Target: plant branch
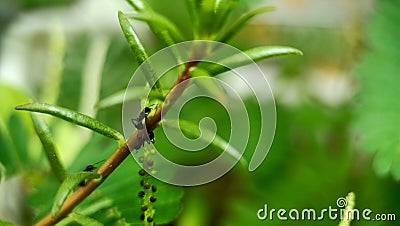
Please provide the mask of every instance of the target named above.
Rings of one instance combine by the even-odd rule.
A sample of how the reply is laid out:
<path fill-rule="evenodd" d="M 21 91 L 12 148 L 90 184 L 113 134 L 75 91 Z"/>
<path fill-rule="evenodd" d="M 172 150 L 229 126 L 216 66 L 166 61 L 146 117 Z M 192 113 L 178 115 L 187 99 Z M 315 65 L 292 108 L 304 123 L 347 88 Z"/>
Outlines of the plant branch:
<path fill-rule="evenodd" d="M 97 173 L 102 175 L 101 179 L 90 179 L 85 186 L 79 187 L 76 191 L 69 195 L 60 210 L 57 216 L 54 216 L 50 213 L 39 221 L 36 225 L 37 226 L 53 225 L 67 216 L 76 206 L 93 192 L 98 186 L 102 184 L 113 171 L 129 156 L 130 152 L 129 147 L 141 147 L 144 141 L 142 133 L 153 131 L 161 120 L 161 116 L 162 110 L 167 111 L 172 104 L 177 100 L 186 87 L 186 85 L 179 85 L 184 81 L 190 78 L 190 68 L 194 67 L 199 61 L 189 61 L 185 68 L 167 95 L 166 103 L 158 106 L 153 116 L 146 119 L 145 121 L 147 130 L 138 130 L 133 134 L 130 137 L 125 144 L 117 148 L 114 152 L 104 163 L 98 170 Z"/>

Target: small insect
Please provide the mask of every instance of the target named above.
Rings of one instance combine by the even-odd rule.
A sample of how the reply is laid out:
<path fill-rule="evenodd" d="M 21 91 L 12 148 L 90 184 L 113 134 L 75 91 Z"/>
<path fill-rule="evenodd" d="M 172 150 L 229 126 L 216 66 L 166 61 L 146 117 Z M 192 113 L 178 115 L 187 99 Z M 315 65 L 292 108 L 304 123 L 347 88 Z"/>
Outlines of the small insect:
<path fill-rule="evenodd" d="M 149 107 L 145 107 L 139 114 L 137 118 L 131 120 L 136 129 L 141 130 L 143 130 L 138 133 L 138 138 L 139 142 L 138 142 L 134 145 L 134 149 L 138 149 L 137 150 L 144 146 L 144 143 L 147 142 L 148 144 L 153 143 L 155 142 L 154 133 L 151 131 L 147 132 L 147 135 L 145 131 L 144 132 L 145 127 L 145 123 L 142 121 L 145 119 L 147 119 L 147 117 L 150 113 L 152 110 L 153 109 Z"/>
<path fill-rule="evenodd" d="M 131 120 L 133 124 L 136 128 L 136 129 L 140 129 L 139 130 L 144 128 L 143 121 L 148 116 L 151 111 L 151 108 L 147 107 L 145 107 L 139 114 L 137 118 L 135 119 L 131 119 Z"/>
<path fill-rule="evenodd" d="M 96 169 L 98 168 L 94 165 L 96 165 L 104 161 L 105 160 L 100 160 L 102 161 L 96 162 L 97 163 L 87 165 L 85 169 L 83 171 L 87 172 L 91 172 L 95 170 Z M 86 185 L 86 181 L 81 181 L 79 184 L 79 186 L 84 186 Z"/>
<path fill-rule="evenodd" d="M 148 137 L 149 139 L 148 143 L 151 143 L 149 142 L 154 143 L 155 141 L 154 132 L 153 131 L 149 131 L 148 133 Z"/>

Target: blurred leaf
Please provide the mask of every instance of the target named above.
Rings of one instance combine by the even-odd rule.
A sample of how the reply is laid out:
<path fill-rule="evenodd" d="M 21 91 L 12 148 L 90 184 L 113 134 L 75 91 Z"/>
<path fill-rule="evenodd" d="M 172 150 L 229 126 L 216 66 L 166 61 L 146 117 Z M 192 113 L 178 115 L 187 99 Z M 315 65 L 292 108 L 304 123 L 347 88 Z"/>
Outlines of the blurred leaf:
<path fill-rule="evenodd" d="M 165 99 L 163 95 L 159 93 L 155 92 L 151 92 L 147 97 L 148 92 L 145 87 L 130 87 L 129 89 L 125 90 L 121 90 L 105 98 L 96 104 L 96 108 L 101 109 L 102 109 L 121 104 L 125 101 L 137 100 L 144 99 L 148 97 L 152 99 L 164 100 Z"/>
<path fill-rule="evenodd" d="M 150 84 L 154 84 L 155 89 L 161 92 L 161 88 L 159 83 L 156 79 L 157 77 L 153 68 L 151 64 L 147 61 L 148 57 L 143 45 L 142 44 L 134 30 L 127 17 L 120 11 L 118 13 L 118 17 L 121 28 L 126 38 L 131 49 L 134 54 L 137 61 L 139 65 L 143 64 L 143 67 L 144 73 L 147 79 Z"/>
<path fill-rule="evenodd" d="M 32 123 L 29 115 L 20 113 L 15 111 L 14 108 L 18 103 L 30 101 L 24 91 L 5 84 L 0 83 L 0 94 L 1 98 L 0 117 L 0 159 L 7 171 L 7 175 L 10 176 L 20 172 L 25 168 L 28 168 L 36 164 L 33 157 L 39 157 L 41 153 L 41 148 L 39 144 L 32 142 L 31 132 L 33 132 Z M 24 139 L 24 143 L 20 141 Z"/>
<path fill-rule="evenodd" d="M 8 121 L 4 126 L 0 125 L 0 130 L 1 139 L 4 139 L 4 143 L 0 143 L 3 147 L 2 152 L 7 152 L 0 155 L 1 160 L 4 162 L 9 173 L 14 173 L 20 171 L 20 170 L 29 168 L 34 165 L 33 157 L 37 154 L 39 150 L 35 148 L 35 144 L 29 144 L 30 139 L 29 127 L 27 127 L 32 125 L 24 122 L 25 117 L 18 113 L 14 111 L 14 114 L 11 115 Z M 27 142 L 21 142 L 21 139 L 25 140 Z M 0 124 L 2 123 L 0 120 Z M 10 160 L 10 162 L 7 161 Z"/>
<path fill-rule="evenodd" d="M 0 184 L 3 182 L 6 176 L 6 169 L 2 163 L 1 162 L 0 160 Z"/>
<path fill-rule="evenodd" d="M 73 219 L 76 222 L 82 225 L 86 226 L 100 226 L 105 225 L 92 218 L 88 217 L 84 215 L 79 214 L 75 212 L 74 212 L 70 214 L 69 213 L 69 217 Z"/>
<path fill-rule="evenodd" d="M 202 0 L 201 4 L 201 8 L 200 13 L 201 11 L 200 22 L 201 22 L 200 33 L 201 34 L 200 38 L 211 39 L 215 39 L 214 37 L 220 32 L 221 28 L 226 26 L 227 19 L 237 2 L 237 0 L 225 0 L 222 4 L 218 4 L 216 0 Z M 217 7 L 218 11 L 215 11 Z"/>
<path fill-rule="evenodd" d="M 73 190 L 75 188 L 83 181 L 89 179 L 97 179 L 101 177 L 101 175 L 93 172 L 80 172 L 76 173 L 73 173 L 67 176 L 66 178 L 60 186 L 54 200 L 53 206 L 51 212 L 53 216 L 57 216 L 58 213 L 67 197 Z"/>
<path fill-rule="evenodd" d="M 3 226 L 17 226 L 15 224 L 8 222 L 4 221 L 0 219 L 0 225 Z"/>
<path fill-rule="evenodd" d="M 65 34 L 60 21 L 57 20 L 52 22 L 49 37 L 49 46 L 48 55 L 46 59 L 47 63 L 46 68 L 46 75 L 43 82 L 41 89 L 40 101 L 53 104 L 57 103 L 60 91 L 60 86 L 62 79 L 63 71 L 64 67 L 66 42 Z"/>
<path fill-rule="evenodd" d="M 239 32 L 242 27 L 251 19 L 255 16 L 266 12 L 272 11 L 276 8 L 268 6 L 262 6 L 246 13 L 243 15 L 238 19 L 230 26 L 227 29 L 217 35 L 219 36 L 216 37 L 216 41 L 225 42 L 229 41 L 235 34 Z"/>
<path fill-rule="evenodd" d="M 51 171 L 55 174 L 58 179 L 58 180 L 62 182 L 65 178 L 66 173 L 64 168 L 57 154 L 58 153 L 57 148 L 53 140 L 50 130 L 47 125 L 43 118 L 37 113 L 31 113 L 31 117 L 37 134 L 39 137 L 44 149 L 52 170 Z"/>
<path fill-rule="evenodd" d="M 140 11 L 146 11 L 148 7 L 142 0 L 126 0 L 135 10 Z"/>
<path fill-rule="evenodd" d="M 299 50 L 291 47 L 279 46 L 262 46 L 243 51 L 243 53 L 237 54 L 226 58 L 222 60 L 215 64 L 203 63 L 199 63 L 198 66 L 204 70 L 208 71 L 212 75 L 217 75 L 235 68 L 247 65 L 253 61 L 255 62 L 261 60 L 278 56 L 291 55 L 302 55 L 302 52 Z M 224 65 L 231 67 L 229 68 L 225 67 Z"/>
<path fill-rule="evenodd" d="M 198 39 L 199 37 L 199 32 L 198 34 L 199 26 L 199 10 L 197 6 L 196 8 L 196 4 L 195 0 L 186 0 L 186 3 L 193 27 L 193 33 L 194 39 Z"/>
<path fill-rule="evenodd" d="M 41 103 L 27 103 L 29 104 L 21 105 L 14 108 L 17 110 L 25 110 L 33 112 L 38 112 L 52 115 L 56 117 L 60 118 L 73 123 L 90 129 L 96 132 L 113 139 L 117 140 L 121 146 L 125 141 L 124 136 L 117 131 L 113 129 L 91 117 L 69 109 L 57 106 Z"/>
<path fill-rule="evenodd" d="M 175 24 L 167 18 L 160 14 L 153 12 L 151 13 L 139 13 L 131 15 L 129 16 L 131 17 L 138 20 L 144 21 L 150 24 L 155 28 L 158 30 L 167 30 L 172 36 L 176 42 L 180 42 L 184 40 L 184 38 Z"/>
<path fill-rule="evenodd" d="M 219 9 L 220 8 L 222 3 L 223 3 L 223 0 L 215 0 L 214 7 L 214 12 L 217 13 Z"/>
<path fill-rule="evenodd" d="M 176 25 L 164 16 L 155 12 L 150 6 L 147 2 L 139 1 L 134 1 L 128 0 L 129 4 L 131 4 L 135 10 L 140 13 L 133 16 L 142 15 L 134 19 L 145 21 L 156 36 L 160 40 L 167 46 L 171 46 L 178 41 L 182 41 L 183 37 L 179 31 Z M 178 53 L 172 49 L 174 56 L 180 64 L 180 57 Z"/>
<path fill-rule="evenodd" d="M 354 126 L 355 132 L 361 135 L 360 140 L 362 148 L 367 151 L 376 153 L 373 164 L 375 172 L 379 175 L 386 175 L 390 172 L 396 180 L 400 180 L 400 142 L 399 138 L 400 134 L 400 106 L 398 101 L 400 96 L 400 91 L 399 86 L 400 82 L 398 60 L 400 57 L 399 49 L 400 45 L 398 41 L 400 37 L 400 30 L 397 23 L 400 19 L 398 12 L 400 9 L 400 2 L 384 0 L 378 2 L 378 7 L 376 12 L 372 15 L 367 32 L 369 47 L 360 65 L 357 66 L 355 71 L 358 74 L 361 85 L 361 89 L 358 94 L 359 103 L 355 109 L 357 116 Z M 392 32 L 387 32 L 389 28 Z"/>

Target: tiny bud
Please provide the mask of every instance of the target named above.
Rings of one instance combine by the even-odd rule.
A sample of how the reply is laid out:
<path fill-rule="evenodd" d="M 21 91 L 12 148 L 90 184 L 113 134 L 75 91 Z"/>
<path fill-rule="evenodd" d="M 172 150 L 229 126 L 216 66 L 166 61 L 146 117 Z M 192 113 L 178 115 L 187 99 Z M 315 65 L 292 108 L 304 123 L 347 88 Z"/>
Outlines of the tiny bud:
<path fill-rule="evenodd" d="M 142 156 L 141 155 L 138 159 L 139 162 L 142 163 L 144 162 L 144 157 Z"/>
<path fill-rule="evenodd" d="M 141 187 L 142 186 L 144 185 L 144 181 L 142 179 L 140 182 Z"/>
<path fill-rule="evenodd" d="M 157 191 L 157 187 L 153 185 L 151 188 L 152 192 L 156 192 Z"/>
<path fill-rule="evenodd" d="M 148 221 L 149 223 L 153 222 L 153 218 L 152 217 L 148 217 L 147 219 L 147 223 Z"/>
<path fill-rule="evenodd" d="M 148 206 L 146 205 L 142 205 L 141 208 L 142 211 L 146 211 L 148 208 Z"/>
<path fill-rule="evenodd" d="M 150 202 L 156 202 L 157 198 L 155 196 L 151 196 L 150 198 Z"/>
<path fill-rule="evenodd" d="M 138 195 L 141 199 L 142 198 L 145 196 L 145 192 L 143 191 L 139 191 Z"/>
<path fill-rule="evenodd" d="M 143 214 L 140 215 L 140 220 L 144 220 L 145 219 L 145 215 Z"/>
<path fill-rule="evenodd" d="M 148 161 L 147 162 L 147 166 L 152 167 L 154 165 L 154 161 L 150 160 Z"/>
<path fill-rule="evenodd" d="M 146 173 L 147 172 L 143 169 L 142 168 L 139 172 L 140 177 L 141 176 L 144 176 Z"/>
<path fill-rule="evenodd" d="M 146 181 L 143 185 L 143 187 L 146 189 L 148 189 L 152 186 L 147 182 Z"/>

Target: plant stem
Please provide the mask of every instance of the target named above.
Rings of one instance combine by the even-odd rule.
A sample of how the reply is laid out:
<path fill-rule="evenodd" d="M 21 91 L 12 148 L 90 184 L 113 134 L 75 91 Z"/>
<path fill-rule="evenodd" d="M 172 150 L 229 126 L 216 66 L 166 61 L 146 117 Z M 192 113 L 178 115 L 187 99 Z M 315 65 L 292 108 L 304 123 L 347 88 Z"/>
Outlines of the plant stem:
<path fill-rule="evenodd" d="M 140 139 L 141 135 L 138 133 L 147 132 L 144 130 L 136 130 L 127 141 L 124 145 L 120 145 L 98 170 L 97 173 L 102 175 L 101 180 L 89 180 L 85 186 L 80 187 L 67 198 L 60 210 L 58 215 L 54 218 L 50 213 L 39 221 L 35 226 L 40 226 L 53 225 L 63 219 L 82 201 L 92 193 L 99 185 L 103 183 L 106 179 L 125 159 L 130 153 L 129 147 L 140 147 L 144 141 Z M 180 83 L 190 78 L 190 68 L 195 66 L 199 61 L 192 61 L 187 63 L 185 69 L 179 77 L 167 95 L 168 98 L 166 106 L 160 105 L 158 106 L 154 115 L 146 119 L 146 125 L 147 131 L 153 131 L 157 126 L 161 119 L 161 115 L 163 107 L 166 112 L 182 93 L 186 86 L 179 86 Z"/>

